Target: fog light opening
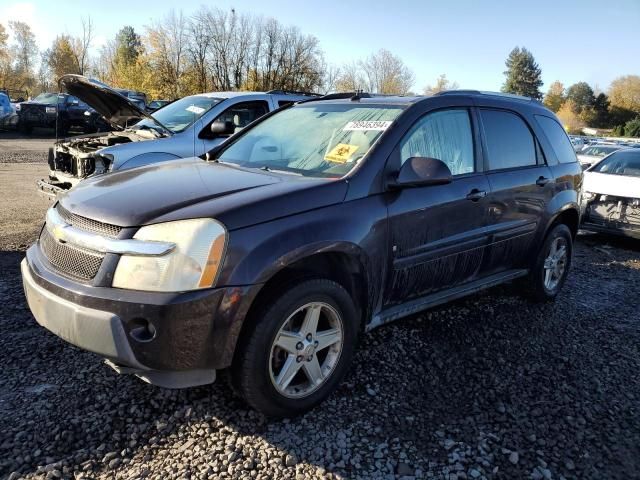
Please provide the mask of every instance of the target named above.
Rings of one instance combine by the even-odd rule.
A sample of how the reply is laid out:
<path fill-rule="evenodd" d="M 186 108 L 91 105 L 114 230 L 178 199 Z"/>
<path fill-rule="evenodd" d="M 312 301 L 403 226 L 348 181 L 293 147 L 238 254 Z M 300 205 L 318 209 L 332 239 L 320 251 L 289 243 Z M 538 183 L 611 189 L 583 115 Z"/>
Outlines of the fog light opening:
<path fill-rule="evenodd" d="M 152 341 L 155 337 L 157 332 L 153 324 L 147 320 L 143 318 L 136 318 L 132 320 L 128 323 L 129 331 L 129 335 L 135 340 L 139 342 L 148 342 Z"/>

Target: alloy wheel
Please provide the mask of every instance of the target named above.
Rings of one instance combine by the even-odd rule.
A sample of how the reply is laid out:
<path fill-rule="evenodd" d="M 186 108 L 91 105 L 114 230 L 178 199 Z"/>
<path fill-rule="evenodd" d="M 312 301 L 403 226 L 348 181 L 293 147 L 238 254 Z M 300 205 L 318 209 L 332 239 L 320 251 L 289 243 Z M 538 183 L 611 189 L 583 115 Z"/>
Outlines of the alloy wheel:
<path fill-rule="evenodd" d="M 304 305 L 291 314 L 283 323 L 275 337 L 270 350 L 269 371 L 272 384 L 281 395 L 291 398 L 303 398 L 313 393 L 325 383 L 337 365 L 343 348 L 344 334 L 342 318 L 333 306 L 322 302 L 312 302 Z"/>

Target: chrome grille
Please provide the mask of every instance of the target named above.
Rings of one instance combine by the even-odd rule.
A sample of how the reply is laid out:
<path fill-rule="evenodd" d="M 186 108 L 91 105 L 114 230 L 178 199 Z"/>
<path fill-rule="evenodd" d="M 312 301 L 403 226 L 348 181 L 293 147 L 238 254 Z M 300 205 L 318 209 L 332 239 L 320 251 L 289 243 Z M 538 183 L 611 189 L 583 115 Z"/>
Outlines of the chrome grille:
<path fill-rule="evenodd" d="M 39 241 L 41 250 L 53 266 L 62 273 L 73 278 L 81 280 L 90 280 L 94 278 L 98 271 L 104 258 L 104 254 L 89 251 L 67 244 L 61 243 L 51 236 L 47 228 L 43 228 Z"/>
<path fill-rule="evenodd" d="M 118 226 L 100 222 L 95 220 L 76 215 L 68 211 L 59 204 L 57 204 L 56 209 L 65 222 L 77 228 L 111 238 L 117 238 L 122 228 Z"/>

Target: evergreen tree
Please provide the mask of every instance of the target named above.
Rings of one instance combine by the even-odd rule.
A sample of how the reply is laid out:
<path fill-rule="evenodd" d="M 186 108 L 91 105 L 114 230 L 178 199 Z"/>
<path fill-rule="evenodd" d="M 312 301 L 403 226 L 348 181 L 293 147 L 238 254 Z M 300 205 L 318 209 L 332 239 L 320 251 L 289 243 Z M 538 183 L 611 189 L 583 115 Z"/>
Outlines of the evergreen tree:
<path fill-rule="evenodd" d="M 506 77 L 506 81 L 502 88 L 503 92 L 527 96 L 540 100 L 542 95 L 539 89 L 542 86 L 541 71 L 532 54 L 525 48 L 515 47 L 510 53 L 505 63 L 507 69 L 504 73 Z"/>
<path fill-rule="evenodd" d="M 593 126 L 597 128 L 608 128 L 611 124 L 611 118 L 609 110 L 610 102 L 606 94 L 600 93 L 596 98 L 593 107 L 595 114 Z"/>
<path fill-rule="evenodd" d="M 120 62 L 129 65 L 135 63 L 142 49 L 142 43 L 140 37 L 131 26 L 124 26 L 118 33 L 116 37 L 116 62 Z"/>

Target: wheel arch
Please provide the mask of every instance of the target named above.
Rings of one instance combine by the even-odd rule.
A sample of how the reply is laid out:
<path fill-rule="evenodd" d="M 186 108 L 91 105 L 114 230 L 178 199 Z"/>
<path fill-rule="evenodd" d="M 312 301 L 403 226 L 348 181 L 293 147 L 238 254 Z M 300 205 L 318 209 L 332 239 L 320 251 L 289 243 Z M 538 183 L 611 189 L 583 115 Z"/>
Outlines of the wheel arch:
<path fill-rule="evenodd" d="M 253 299 L 248 309 L 241 327 L 234 344 L 234 360 L 238 349 L 238 341 L 246 336 L 248 330 L 253 327 L 258 318 L 258 312 L 267 305 L 270 299 L 292 286 L 302 281 L 317 278 L 323 278 L 334 281 L 343 287 L 349 294 L 353 300 L 357 310 L 360 322 L 359 329 L 363 331 L 367 319 L 370 315 L 371 310 L 369 298 L 369 290 L 370 280 L 365 261 L 359 254 L 359 247 L 352 244 L 344 244 L 335 249 L 310 252 L 291 258 L 286 262 L 277 262 L 278 268 L 265 273 L 262 286 Z"/>

